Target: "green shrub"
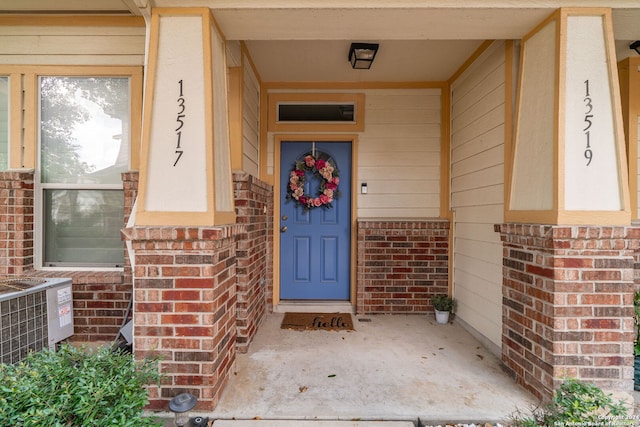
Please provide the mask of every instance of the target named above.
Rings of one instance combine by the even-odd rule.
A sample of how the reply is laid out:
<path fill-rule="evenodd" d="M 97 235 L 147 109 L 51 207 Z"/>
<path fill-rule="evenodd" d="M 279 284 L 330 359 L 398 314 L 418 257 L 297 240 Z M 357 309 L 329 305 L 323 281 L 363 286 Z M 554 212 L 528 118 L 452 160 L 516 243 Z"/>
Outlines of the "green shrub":
<path fill-rule="evenodd" d="M 435 294 L 431 299 L 432 304 L 435 310 L 442 311 L 452 311 L 454 304 L 454 300 L 446 294 Z"/>
<path fill-rule="evenodd" d="M 626 408 L 622 402 L 614 403 L 610 395 L 607 395 L 597 386 L 574 379 L 567 379 L 554 394 L 552 401 L 545 405 L 532 410 L 530 415 L 525 416 L 518 410 L 510 422 L 515 427 L 558 427 L 600 425 L 612 425 L 616 426 L 633 425 Z"/>
<path fill-rule="evenodd" d="M 0 364 L 0 426 L 28 427 L 131 426 L 160 426 L 156 420 L 144 416 L 143 408 L 149 402 L 145 385 L 158 382 L 160 377 L 156 360 L 136 361 L 132 355 L 119 351 L 115 352 L 107 347 L 94 351 L 63 344 L 58 351 L 46 349 L 29 355 L 21 362 L 14 365 Z"/>

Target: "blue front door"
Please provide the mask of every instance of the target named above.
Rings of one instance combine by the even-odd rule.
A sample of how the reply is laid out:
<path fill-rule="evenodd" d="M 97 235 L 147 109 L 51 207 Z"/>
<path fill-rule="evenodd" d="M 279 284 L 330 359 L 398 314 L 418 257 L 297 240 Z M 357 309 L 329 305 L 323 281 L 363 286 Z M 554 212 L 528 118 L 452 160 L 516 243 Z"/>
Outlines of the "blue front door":
<path fill-rule="evenodd" d="M 281 186 L 279 227 L 280 237 L 280 300 L 350 300 L 351 222 L 351 142 L 281 142 L 280 180 Z M 318 170 L 317 165 L 329 165 L 336 168 L 333 172 L 329 169 Z M 296 171 L 296 162 L 300 162 L 298 168 L 298 178 L 294 177 L 292 182 L 291 173 Z M 336 190 L 335 180 L 335 176 L 339 178 Z M 297 194 L 292 189 L 301 188 Z"/>

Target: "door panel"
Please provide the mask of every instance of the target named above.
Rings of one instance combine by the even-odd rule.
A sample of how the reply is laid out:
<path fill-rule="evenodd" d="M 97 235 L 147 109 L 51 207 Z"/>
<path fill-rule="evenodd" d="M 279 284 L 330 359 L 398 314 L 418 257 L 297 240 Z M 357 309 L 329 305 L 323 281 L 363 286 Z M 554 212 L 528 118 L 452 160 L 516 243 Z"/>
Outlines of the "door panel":
<path fill-rule="evenodd" d="M 280 179 L 281 185 L 280 206 L 280 300 L 350 300 L 351 224 L 351 142 L 281 142 L 281 163 Z M 307 210 L 286 197 L 290 173 L 296 161 L 313 151 L 315 146 L 316 157 L 327 154 L 334 161 L 339 172 L 339 196 L 333 200 L 332 207 L 317 207 Z M 316 197 L 321 180 L 318 175 L 307 172 L 305 183 L 305 193 Z"/>

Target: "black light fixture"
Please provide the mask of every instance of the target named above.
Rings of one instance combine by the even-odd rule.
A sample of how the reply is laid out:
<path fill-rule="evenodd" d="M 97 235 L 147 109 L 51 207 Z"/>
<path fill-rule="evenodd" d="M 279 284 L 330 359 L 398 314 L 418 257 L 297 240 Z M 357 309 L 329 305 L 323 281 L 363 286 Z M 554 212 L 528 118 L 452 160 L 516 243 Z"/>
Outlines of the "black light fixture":
<path fill-rule="evenodd" d="M 352 43 L 350 48 L 348 57 L 353 69 L 368 69 L 370 68 L 378 50 L 380 44 L 366 43 Z"/>
<path fill-rule="evenodd" d="M 639 55 L 640 53 L 640 40 L 633 41 L 635 42 L 630 43 L 629 48 L 636 51 Z"/>

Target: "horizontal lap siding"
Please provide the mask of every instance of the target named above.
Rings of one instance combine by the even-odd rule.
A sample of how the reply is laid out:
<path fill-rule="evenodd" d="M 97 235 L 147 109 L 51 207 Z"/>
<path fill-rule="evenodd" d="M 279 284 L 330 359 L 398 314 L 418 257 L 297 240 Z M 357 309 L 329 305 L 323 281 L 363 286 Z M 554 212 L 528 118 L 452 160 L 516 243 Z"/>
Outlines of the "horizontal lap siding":
<path fill-rule="evenodd" d="M 638 138 L 637 143 L 639 148 L 638 151 L 639 155 L 637 160 L 638 164 L 638 166 L 637 170 L 640 171 L 640 116 L 638 116 L 637 119 L 637 132 Z M 640 214 L 640 173 L 635 177 L 638 181 L 638 186 L 637 184 L 638 192 L 638 198 L 637 196 L 638 203 L 637 210 L 639 216 Z"/>
<path fill-rule="evenodd" d="M 358 157 L 358 181 L 368 183 L 368 195 L 358 194 L 358 216 L 364 218 L 388 218 L 439 217 L 440 171 L 441 89 L 407 89 L 405 90 L 366 90 L 365 131 L 360 134 Z"/>
<path fill-rule="evenodd" d="M 452 84 L 451 187 L 451 207 L 456 213 L 454 252 L 454 282 L 455 296 L 458 301 L 457 315 L 498 347 L 501 345 L 501 332 L 502 247 L 499 234 L 494 232 L 494 224 L 503 222 L 504 187 L 505 44 L 495 43 L 457 80 Z"/>
<path fill-rule="evenodd" d="M 360 93 L 365 94 L 365 130 L 358 133 L 358 150 L 356 154 L 357 204 L 359 218 L 437 218 L 440 214 L 440 166 L 441 144 L 441 89 L 437 88 L 422 89 L 373 89 L 341 91 L 337 90 L 323 91 L 333 93 L 341 92 Z M 270 131 L 268 141 L 267 174 L 274 173 L 274 133 Z M 360 194 L 361 183 L 367 183 L 368 194 Z"/>
<path fill-rule="evenodd" d="M 9 114 L 8 106 L 10 79 L 5 79 L 0 76 L 0 167 L 4 167 L 5 163 L 8 165 L 8 148 L 9 126 L 8 122 Z"/>
<path fill-rule="evenodd" d="M 143 65 L 145 48 L 145 27 L 115 27 L 17 26 L 0 26 L 0 64 L 47 65 Z"/>
<path fill-rule="evenodd" d="M 6 251 L 9 262 L 4 269 L 4 274 L 73 278 L 75 334 L 71 340 L 81 342 L 109 341 L 116 337 L 122 324 L 132 291 L 130 269 L 126 267 L 125 272 L 85 271 L 33 271 L 33 172 L 26 174 L 5 173 L 4 182 L 23 193 L 28 188 L 31 195 L 24 205 L 17 197 L 9 197 L 2 200 L 2 204 L 8 204 L 16 214 L 16 229 L 20 233 L 6 240 L 16 250 Z M 106 25 L 88 26 L 77 26 L 74 17 L 69 17 L 70 25 L 39 26 L 35 25 L 14 26 L 0 25 L 0 65 L 113 66 L 143 66 L 145 53 L 145 26 Z M 137 175 L 134 181 L 124 180 L 127 189 L 126 215 L 130 212 L 137 186 Z M 126 219 L 121 216 L 113 224 L 116 229 L 115 239 L 121 243 L 120 231 Z M 63 230 L 68 233 L 69 246 L 78 246 L 79 242 L 71 229 Z M 92 242 L 86 241 L 86 248 L 90 247 Z M 102 21 L 96 16 L 92 21 Z"/>
<path fill-rule="evenodd" d="M 243 170 L 251 175 L 259 177 L 259 128 L 260 106 L 260 85 L 251 67 L 245 65 L 244 72 L 243 109 Z M 245 64 L 248 64 L 248 59 L 245 59 Z"/>

